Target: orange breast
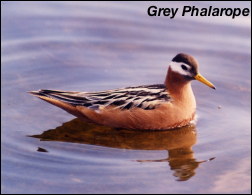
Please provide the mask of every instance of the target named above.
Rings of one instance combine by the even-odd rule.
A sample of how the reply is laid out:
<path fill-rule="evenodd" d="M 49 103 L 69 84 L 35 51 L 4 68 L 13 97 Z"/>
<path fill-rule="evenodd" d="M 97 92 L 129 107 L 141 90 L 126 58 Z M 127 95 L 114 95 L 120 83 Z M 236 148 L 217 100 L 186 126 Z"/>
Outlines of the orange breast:
<path fill-rule="evenodd" d="M 174 97 L 174 100 L 170 102 L 162 104 L 155 109 L 151 110 L 146 110 L 139 108 L 135 108 L 127 110 L 123 110 L 113 107 L 107 107 L 98 111 L 93 110 L 82 106 L 77 106 L 76 109 L 86 117 L 92 121 L 99 124 L 114 127 L 120 128 L 135 129 L 153 129 L 151 130 L 160 129 L 169 129 L 174 128 L 179 126 L 183 126 L 187 125 L 190 121 L 194 119 L 196 105 L 194 95 L 190 89 L 186 94 L 178 97 Z"/>

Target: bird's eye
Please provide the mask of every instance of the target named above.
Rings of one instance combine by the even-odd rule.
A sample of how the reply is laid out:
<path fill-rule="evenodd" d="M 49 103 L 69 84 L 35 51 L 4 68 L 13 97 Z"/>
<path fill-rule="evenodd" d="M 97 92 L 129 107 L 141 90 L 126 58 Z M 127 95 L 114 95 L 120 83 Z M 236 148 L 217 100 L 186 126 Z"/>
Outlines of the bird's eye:
<path fill-rule="evenodd" d="M 188 70 L 188 69 L 185 65 L 181 65 L 181 68 L 184 70 Z"/>

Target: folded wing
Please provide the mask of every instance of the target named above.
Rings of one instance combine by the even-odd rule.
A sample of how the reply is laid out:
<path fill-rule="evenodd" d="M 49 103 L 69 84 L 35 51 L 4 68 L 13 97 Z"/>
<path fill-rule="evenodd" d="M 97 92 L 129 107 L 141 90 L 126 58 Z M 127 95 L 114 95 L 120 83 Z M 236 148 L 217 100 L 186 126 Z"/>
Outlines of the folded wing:
<path fill-rule="evenodd" d="M 134 87 L 130 87 L 119 89 L 103 91 L 91 93 L 85 92 L 71 92 L 67 91 L 47 90 L 42 90 L 30 92 L 33 94 L 39 96 L 43 96 L 61 101 L 70 104 L 74 106 L 82 106 L 87 107 L 94 110 L 99 110 L 105 107 L 112 106 L 115 108 L 119 108 L 123 110 L 127 109 L 138 108 L 149 110 L 155 109 L 159 105 L 165 102 L 169 102 L 171 99 L 165 87 L 165 85 L 161 84 L 154 85 L 147 85 Z"/>

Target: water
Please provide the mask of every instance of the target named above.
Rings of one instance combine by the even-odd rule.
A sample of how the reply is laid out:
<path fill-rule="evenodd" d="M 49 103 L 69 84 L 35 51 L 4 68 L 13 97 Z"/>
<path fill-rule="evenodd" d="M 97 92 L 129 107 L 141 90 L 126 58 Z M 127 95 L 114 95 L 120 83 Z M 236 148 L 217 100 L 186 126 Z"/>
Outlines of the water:
<path fill-rule="evenodd" d="M 2 11 L 1 42 L 2 53 L 1 60 L 2 82 L 1 86 L 2 98 L 1 104 L 2 140 L 1 144 L 2 158 L 2 193 L 251 193 L 251 145 L 251 102 L 251 79 L 250 75 L 251 67 L 251 22 L 250 17 L 239 17 L 234 20 L 227 18 L 177 17 L 172 20 L 165 17 L 147 17 L 147 8 L 154 3 L 146 2 L 1 2 Z M 118 130 L 83 123 L 69 114 L 26 93 L 26 91 L 41 89 L 52 89 L 82 91 L 96 91 L 136 85 L 163 83 L 169 62 L 178 52 L 188 53 L 199 59 L 201 73 L 217 87 L 216 91 L 194 81 L 192 85 L 196 97 L 198 120 L 196 124 L 175 131 L 145 132 Z M 227 2 L 187 2 L 188 5 L 225 7 Z M 161 7 L 182 7 L 186 2 L 155 2 L 154 4 Z M 250 2 L 229 2 L 229 7 L 250 7 Z"/>

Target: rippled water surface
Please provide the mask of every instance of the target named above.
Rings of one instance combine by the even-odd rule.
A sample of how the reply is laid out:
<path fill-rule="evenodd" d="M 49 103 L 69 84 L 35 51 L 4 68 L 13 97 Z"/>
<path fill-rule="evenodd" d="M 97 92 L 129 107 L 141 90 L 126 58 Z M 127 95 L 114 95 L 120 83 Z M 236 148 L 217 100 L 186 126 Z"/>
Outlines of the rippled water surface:
<path fill-rule="evenodd" d="M 251 148 L 251 102 L 251 79 L 250 75 L 251 69 L 251 22 L 250 17 L 238 17 L 234 20 L 223 17 L 205 17 L 177 17 L 172 20 L 166 17 L 148 17 L 147 8 L 153 4 L 162 7 L 181 7 L 186 4 L 207 7 L 211 5 L 221 7 L 227 6 L 225 2 L 214 3 L 202 2 L 194 3 L 174 2 L 43 2 L 1 2 L 1 52 L 1 93 L 1 119 L 2 137 L 1 141 L 2 161 L 1 168 L 2 184 L 2 193 L 251 193 L 251 160 L 250 156 Z M 26 93 L 27 91 L 41 89 L 52 89 L 82 91 L 95 91 L 137 85 L 163 83 L 169 62 L 178 52 L 189 53 L 197 58 L 200 63 L 201 73 L 216 85 L 216 91 L 194 81 L 192 83 L 197 102 L 198 123 L 176 130 L 155 132 L 119 130 L 84 123 L 71 115 Z M 230 2 L 229 7 L 250 7 L 250 2 Z"/>

